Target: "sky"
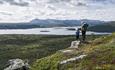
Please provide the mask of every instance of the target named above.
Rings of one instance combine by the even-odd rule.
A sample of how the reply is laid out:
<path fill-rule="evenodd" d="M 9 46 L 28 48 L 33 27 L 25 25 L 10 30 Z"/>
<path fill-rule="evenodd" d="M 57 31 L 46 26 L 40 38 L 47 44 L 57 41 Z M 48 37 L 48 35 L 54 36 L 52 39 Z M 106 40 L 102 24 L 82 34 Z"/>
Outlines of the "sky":
<path fill-rule="evenodd" d="M 115 0 L 0 0 L 0 22 L 29 22 L 31 20 L 36 18 L 41 19 L 57 19 L 61 20 L 66 19 L 77 19 L 75 20 L 84 19 L 89 19 L 98 20 L 111 21 L 115 21 Z"/>

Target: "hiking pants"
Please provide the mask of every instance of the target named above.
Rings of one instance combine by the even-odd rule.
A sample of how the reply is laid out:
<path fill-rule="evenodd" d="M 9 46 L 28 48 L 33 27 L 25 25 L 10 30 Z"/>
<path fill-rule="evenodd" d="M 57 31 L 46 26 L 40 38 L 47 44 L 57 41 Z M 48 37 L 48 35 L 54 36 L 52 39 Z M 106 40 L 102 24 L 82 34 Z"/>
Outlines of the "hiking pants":
<path fill-rule="evenodd" d="M 79 35 L 76 35 L 76 40 L 78 40 L 79 39 Z"/>
<path fill-rule="evenodd" d="M 85 41 L 86 35 L 86 31 L 82 31 L 82 40 Z"/>

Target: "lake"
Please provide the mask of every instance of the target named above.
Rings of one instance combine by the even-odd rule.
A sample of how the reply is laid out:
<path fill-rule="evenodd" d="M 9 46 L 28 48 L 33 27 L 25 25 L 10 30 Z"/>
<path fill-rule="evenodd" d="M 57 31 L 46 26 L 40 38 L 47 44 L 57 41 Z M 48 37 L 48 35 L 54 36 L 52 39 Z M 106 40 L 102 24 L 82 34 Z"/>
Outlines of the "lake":
<path fill-rule="evenodd" d="M 72 29 L 76 29 L 80 26 L 76 27 L 60 27 L 46 28 L 39 28 L 25 29 L 0 29 L 0 34 L 32 34 L 45 35 L 75 35 L 75 33 L 76 31 Z M 87 35 L 95 34 L 96 35 L 109 34 L 111 33 L 103 33 L 95 32 L 87 31 Z M 69 31 L 69 29 L 70 29 L 70 30 Z"/>

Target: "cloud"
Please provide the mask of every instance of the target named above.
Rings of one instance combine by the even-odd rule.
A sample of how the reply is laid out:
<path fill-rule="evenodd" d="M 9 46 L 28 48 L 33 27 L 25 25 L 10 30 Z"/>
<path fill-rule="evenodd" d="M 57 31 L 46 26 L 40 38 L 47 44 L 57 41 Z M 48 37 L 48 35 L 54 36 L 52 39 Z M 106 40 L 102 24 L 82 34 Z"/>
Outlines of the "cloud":
<path fill-rule="evenodd" d="M 78 2 L 77 6 L 86 6 L 88 5 L 80 2 Z"/>
<path fill-rule="evenodd" d="M 104 3 L 104 5 L 107 4 L 115 4 L 115 0 L 87 0 L 88 2 L 92 3 L 96 4 L 94 3 L 98 4 L 98 3 L 103 5 Z"/>
<path fill-rule="evenodd" d="M 12 16 L 13 14 L 5 12 L 0 12 L 0 14 L 5 15 Z"/>
<path fill-rule="evenodd" d="M 0 0 L 1 4 L 8 3 L 11 5 L 24 6 L 28 6 L 29 4 L 30 3 L 23 1 L 25 0 Z"/>
<path fill-rule="evenodd" d="M 0 4 L 3 4 L 2 0 L 1 2 L 0 0 Z"/>
<path fill-rule="evenodd" d="M 12 5 L 23 6 L 27 6 L 30 5 L 26 2 L 19 2 L 21 3 L 14 2 L 9 3 Z"/>
<path fill-rule="evenodd" d="M 115 20 L 115 14 L 114 16 L 115 8 L 115 0 L 0 0 L 0 11 L 5 11 L 5 13 L 1 13 L 0 18 L 5 19 L 2 21 L 28 21 L 34 18 L 45 19 L 51 19 L 49 18 L 58 19 L 91 19 L 108 20 Z M 10 14 L 9 16 L 7 12 L 8 12 L 13 14 L 11 18 Z M 2 15 L 7 15 L 7 17 L 6 18 Z"/>

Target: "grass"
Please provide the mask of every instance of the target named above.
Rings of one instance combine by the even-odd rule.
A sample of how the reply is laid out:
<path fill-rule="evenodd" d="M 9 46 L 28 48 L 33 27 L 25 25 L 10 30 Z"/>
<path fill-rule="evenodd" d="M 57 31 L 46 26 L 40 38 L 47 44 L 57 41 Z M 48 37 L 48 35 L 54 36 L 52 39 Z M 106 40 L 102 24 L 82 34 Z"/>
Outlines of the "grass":
<path fill-rule="evenodd" d="M 58 64 L 57 63 L 61 60 L 65 59 L 70 58 L 77 55 L 75 52 L 74 54 L 67 56 L 69 55 L 67 55 L 57 52 L 59 50 L 65 49 L 69 47 L 71 43 L 71 41 L 75 40 L 75 36 L 56 36 L 50 35 L 52 36 L 48 35 L 0 35 L 0 70 L 3 70 L 5 68 L 8 61 L 8 60 L 13 59 L 19 58 L 25 60 L 29 60 L 29 64 L 32 66 L 33 66 L 35 67 L 31 69 L 34 70 L 43 70 L 48 69 L 46 68 L 53 70 L 54 68 L 54 70 L 59 66 L 57 66 Z M 87 39 L 92 40 L 93 40 L 98 37 L 99 37 L 101 36 L 97 36 L 91 35 L 93 36 L 88 36 Z M 44 66 L 46 66 L 45 69 L 44 68 Z M 40 63 L 39 61 L 40 59 Z M 37 60 L 37 64 L 36 62 Z M 54 54 L 56 55 L 53 55 Z M 48 65 L 49 64 L 51 65 Z M 39 68 L 40 67 L 42 68 Z"/>
<path fill-rule="evenodd" d="M 89 70 L 115 70 L 115 66 L 114 68 L 115 62 L 115 50 L 114 52 L 115 48 L 115 34 L 113 34 L 113 35 L 105 37 L 102 37 L 96 40 L 95 39 L 91 46 L 86 47 L 82 49 L 84 52 L 88 54 L 88 56 L 82 60 L 80 61 L 78 68 L 79 66 L 80 70 L 84 70 L 82 69 Z"/>
<path fill-rule="evenodd" d="M 8 60 L 13 59 L 19 58 L 24 60 L 28 59 L 26 60 L 29 60 L 29 64 L 31 64 L 37 59 L 39 59 L 50 55 L 55 53 L 57 51 L 61 49 L 63 49 L 67 48 L 70 44 L 71 41 L 75 39 L 74 38 L 73 36 L 53 36 L 37 35 L 0 35 L 0 70 L 3 70 L 6 66 Z"/>
<path fill-rule="evenodd" d="M 31 70 L 115 70 L 115 66 L 114 68 L 115 64 L 115 34 L 111 34 L 113 35 L 103 36 L 99 37 L 101 38 L 95 38 L 97 37 L 93 38 L 92 36 L 88 36 L 90 37 L 90 41 L 89 39 L 88 43 L 85 43 L 81 44 L 81 46 L 78 52 L 75 53 L 75 52 L 71 54 L 66 54 L 62 53 L 59 51 L 52 55 L 47 57 L 45 57 L 41 59 L 37 59 L 36 62 L 33 63 Z M 76 61 L 68 63 L 63 65 L 59 65 L 59 62 L 63 60 L 71 58 L 82 54 L 87 54 L 87 56 L 81 60 Z"/>
<path fill-rule="evenodd" d="M 58 67 L 58 61 L 62 59 L 64 55 L 61 53 L 55 53 L 54 55 L 46 57 L 47 58 L 38 59 L 32 67 L 32 69 L 30 70 L 59 70 L 57 69 Z"/>
<path fill-rule="evenodd" d="M 69 68 L 68 67 L 68 66 L 65 65 L 60 67 L 59 62 L 66 59 L 77 56 L 77 55 L 83 53 L 81 52 L 77 52 L 76 50 L 71 54 L 64 54 L 59 51 L 54 54 L 50 56 L 39 59 L 35 60 L 37 61 L 33 63 L 31 70 L 59 70 L 64 68 L 65 69 Z M 87 39 L 91 41 L 98 37 L 101 37 L 99 36 L 88 36 Z M 73 64 L 69 64 L 69 67 L 71 67 L 72 65 Z M 70 45 L 69 44 L 69 46 L 70 46 Z M 67 67 L 65 67 L 65 66 L 66 66 Z"/>

